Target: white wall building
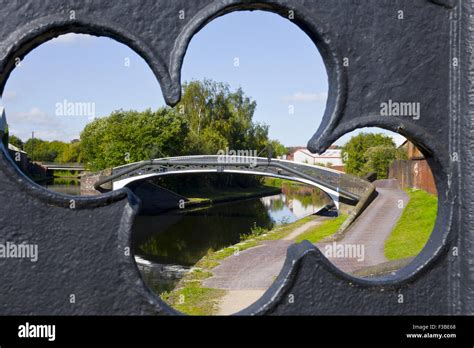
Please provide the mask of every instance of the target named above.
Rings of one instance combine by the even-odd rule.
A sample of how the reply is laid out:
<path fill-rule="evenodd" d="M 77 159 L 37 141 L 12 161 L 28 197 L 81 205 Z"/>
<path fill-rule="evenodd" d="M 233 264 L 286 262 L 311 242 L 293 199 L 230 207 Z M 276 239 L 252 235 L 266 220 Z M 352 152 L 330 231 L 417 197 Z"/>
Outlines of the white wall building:
<path fill-rule="evenodd" d="M 333 166 L 343 166 L 341 155 L 341 149 L 329 149 L 320 155 L 316 154 L 312 154 L 309 150 L 305 149 L 298 149 L 294 154 L 294 162 L 305 163 L 315 165 L 323 164 L 326 165 L 330 164 Z"/>

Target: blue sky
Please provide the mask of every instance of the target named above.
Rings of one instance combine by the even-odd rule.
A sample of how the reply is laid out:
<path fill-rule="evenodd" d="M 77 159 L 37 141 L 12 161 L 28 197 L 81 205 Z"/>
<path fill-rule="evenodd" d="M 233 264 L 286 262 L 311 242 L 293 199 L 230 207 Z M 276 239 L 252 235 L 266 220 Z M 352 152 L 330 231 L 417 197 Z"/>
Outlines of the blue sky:
<path fill-rule="evenodd" d="M 279 140 L 287 146 L 304 145 L 317 129 L 325 109 L 328 85 L 326 71 L 319 52 L 307 35 L 291 22 L 274 14 L 259 11 L 233 13 L 216 19 L 203 28 L 192 40 L 186 54 L 182 71 L 182 81 L 207 78 L 230 84 L 231 88 L 243 87 L 244 92 L 258 102 L 254 120 L 270 125 L 270 137 Z M 96 117 L 106 116 L 116 109 L 133 110 L 155 109 L 164 105 L 159 85 L 145 61 L 129 48 L 109 38 L 72 34 L 67 34 L 46 43 L 29 53 L 19 67 L 13 71 L 6 85 L 2 100 L 10 127 L 10 131 L 24 139 L 29 138 L 33 130 L 36 137 L 48 140 L 70 140 L 79 137 L 80 131 L 92 118 L 87 115 L 57 115 L 57 103 L 70 102 L 94 103 Z M 294 113 L 290 114 L 290 105 L 294 106 Z M 338 144 L 348 139 L 346 135 Z M 239 66 L 234 66 L 238 59 Z"/>

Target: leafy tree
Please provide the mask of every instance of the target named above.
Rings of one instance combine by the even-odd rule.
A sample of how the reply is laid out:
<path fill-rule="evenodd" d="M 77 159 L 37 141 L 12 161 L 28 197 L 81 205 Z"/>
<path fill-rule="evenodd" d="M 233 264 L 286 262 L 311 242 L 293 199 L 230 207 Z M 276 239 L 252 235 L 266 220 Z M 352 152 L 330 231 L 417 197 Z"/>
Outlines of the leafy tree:
<path fill-rule="evenodd" d="M 393 160 L 398 159 L 406 159 L 407 157 L 406 153 L 401 149 L 396 148 L 391 146 L 384 145 L 380 145 L 368 149 L 365 154 L 366 161 L 363 167 L 363 173 L 367 174 L 371 172 L 376 172 L 379 179 L 388 177 L 388 169 Z"/>
<path fill-rule="evenodd" d="M 80 162 L 81 158 L 80 153 L 80 144 L 77 140 L 70 143 L 59 141 L 47 141 L 37 138 L 32 139 L 28 139 L 24 144 L 23 148 L 26 153 L 27 151 L 28 156 L 32 161 L 70 163 Z"/>
<path fill-rule="evenodd" d="M 60 154 L 56 157 L 55 162 L 64 163 L 80 163 L 81 161 L 81 151 L 80 146 L 81 146 L 80 142 L 76 141 L 77 142 L 72 142 L 66 146 Z"/>
<path fill-rule="evenodd" d="M 176 108 L 185 119 L 189 127 L 189 132 L 186 144 L 186 154 L 215 154 L 220 150 L 227 148 L 235 150 L 255 150 L 259 152 L 265 148 L 268 142 L 268 126 L 253 121 L 253 117 L 256 107 L 256 102 L 247 97 L 241 88 L 231 91 L 228 85 L 210 80 L 192 81 L 184 85 L 183 97 Z"/>
<path fill-rule="evenodd" d="M 214 155 L 227 148 L 235 150 L 256 150 L 259 154 L 270 142 L 276 149 L 276 155 L 287 152 L 279 142 L 268 140 L 268 126 L 252 121 L 257 103 L 246 96 L 242 90 L 231 91 L 228 85 L 208 80 L 193 81 L 184 85 L 182 101 L 174 108 L 162 108 L 154 112 L 147 110 L 143 112 L 119 110 L 106 117 L 96 119 L 85 127 L 81 135 L 81 150 L 82 158 L 93 170 L 97 170 L 155 157 L 206 154 Z"/>
<path fill-rule="evenodd" d="M 24 150 L 28 153 L 28 156 L 31 160 L 36 161 L 53 162 L 58 154 L 54 149 L 50 148 L 49 143 L 50 142 L 35 138 L 33 139 L 29 139 L 25 142 L 24 146 Z"/>
<path fill-rule="evenodd" d="M 107 117 L 97 119 L 86 126 L 81 134 L 81 152 L 83 158 L 93 170 L 97 170 L 120 165 L 129 162 L 134 162 L 150 158 L 181 154 L 187 133 L 187 126 L 183 118 L 179 117 L 174 110 L 167 108 L 162 108 L 154 112 L 147 110 L 143 112 L 118 110 Z"/>
<path fill-rule="evenodd" d="M 11 145 L 15 146 L 20 149 L 23 149 L 24 143 L 20 138 L 14 135 L 9 135 L 8 140 L 8 141 Z"/>
<path fill-rule="evenodd" d="M 277 140 L 271 140 L 270 139 L 269 144 L 273 152 L 273 156 L 279 156 L 286 155 L 288 152 L 287 148 Z"/>
<path fill-rule="evenodd" d="M 390 163 L 396 158 L 403 155 L 398 151 L 391 137 L 378 133 L 360 133 L 349 140 L 342 148 L 342 157 L 345 167 L 347 173 L 362 176 L 370 172 L 376 172 L 379 178 L 385 178 L 387 175 L 387 169 Z M 387 156 L 384 160 L 383 156 Z"/>
<path fill-rule="evenodd" d="M 155 112 L 148 110 L 143 112 L 119 110 L 106 117 L 96 119 L 85 127 L 81 135 L 81 156 L 93 171 L 154 157 L 206 154 L 215 155 L 220 150 L 254 150 L 258 153 L 262 153 L 269 143 L 273 146 L 275 156 L 286 153 L 286 148 L 277 141 L 268 139 L 268 126 L 252 121 L 257 103 L 245 95 L 242 89 L 231 91 L 228 85 L 210 80 L 192 81 L 184 85 L 182 99 L 175 108 L 161 108 Z"/>

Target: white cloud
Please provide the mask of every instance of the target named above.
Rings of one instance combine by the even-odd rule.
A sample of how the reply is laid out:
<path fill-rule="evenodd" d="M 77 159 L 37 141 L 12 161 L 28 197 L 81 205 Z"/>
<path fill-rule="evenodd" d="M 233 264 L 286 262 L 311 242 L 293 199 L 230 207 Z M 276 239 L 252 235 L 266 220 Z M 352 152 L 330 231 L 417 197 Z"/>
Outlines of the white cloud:
<path fill-rule="evenodd" d="M 67 33 L 59 36 L 55 38 L 50 41 L 52 43 L 71 43 L 81 41 L 90 40 L 93 36 L 86 34 Z"/>
<path fill-rule="evenodd" d="M 33 131 L 35 132 L 35 138 L 51 141 L 53 140 L 68 141 L 79 138 L 79 135 L 77 130 L 70 127 L 60 119 L 60 117 L 50 115 L 37 107 L 35 107 L 27 112 L 20 112 L 9 115 L 7 114 L 7 121 L 9 125 L 10 134 L 14 134 L 24 140 L 30 139 Z"/>
<path fill-rule="evenodd" d="M 74 139 L 78 139 L 79 135 L 75 133 L 70 133 L 59 130 L 55 130 L 41 129 L 35 128 L 34 133 L 34 137 L 39 139 L 51 141 L 56 140 L 68 142 Z M 24 141 L 26 141 L 32 137 L 32 132 L 28 129 L 23 129 L 23 127 L 18 128 L 9 128 L 9 134 L 17 136 Z"/>
<path fill-rule="evenodd" d="M 326 101 L 328 96 L 327 92 L 311 93 L 300 92 L 296 92 L 295 94 L 288 96 L 283 97 L 283 100 L 287 102 L 318 102 L 325 103 Z"/>
<path fill-rule="evenodd" d="M 7 115 L 7 119 L 9 124 L 15 124 L 19 125 L 22 124 L 26 124 L 38 126 L 49 126 L 51 127 L 59 125 L 59 121 L 57 117 L 51 116 L 45 112 L 34 106 L 30 111 L 26 112 L 18 112 L 11 115 Z"/>

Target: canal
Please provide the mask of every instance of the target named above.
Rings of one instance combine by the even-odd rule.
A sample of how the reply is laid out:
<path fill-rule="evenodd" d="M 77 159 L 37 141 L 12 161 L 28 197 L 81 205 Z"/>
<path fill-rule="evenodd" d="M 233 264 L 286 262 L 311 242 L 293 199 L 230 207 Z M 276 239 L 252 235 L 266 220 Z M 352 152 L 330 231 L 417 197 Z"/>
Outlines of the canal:
<path fill-rule="evenodd" d="M 318 189 L 303 185 L 283 184 L 281 194 L 258 198 L 254 198 L 220 204 L 184 211 L 175 211 L 155 216 L 139 216 L 136 220 L 133 230 L 134 251 L 137 257 L 137 264 L 147 284 L 157 293 L 172 290 L 181 277 L 195 264 L 210 251 L 215 251 L 238 243 L 248 235 L 258 230 L 270 230 L 279 225 L 290 223 L 317 212 L 331 202 L 323 192 Z"/>
<path fill-rule="evenodd" d="M 270 196 L 240 200 L 183 210 L 177 210 L 153 216 L 140 215 L 136 217 L 132 233 L 133 247 L 138 267 L 147 285 L 152 288 L 154 292 L 159 294 L 165 291 L 171 291 L 188 270 L 210 251 L 215 251 L 236 244 L 254 231 L 270 230 L 280 225 L 294 222 L 302 218 L 317 212 L 327 205 L 331 203 L 329 199 L 321 190 L 307 185 L 285 182 L 281 185 L 281 193 Z M 43 184 L 50 190 L 65 194 L 74 195 L 80 195 L 80 185 L 76 180 L 61 180 Z"/>

